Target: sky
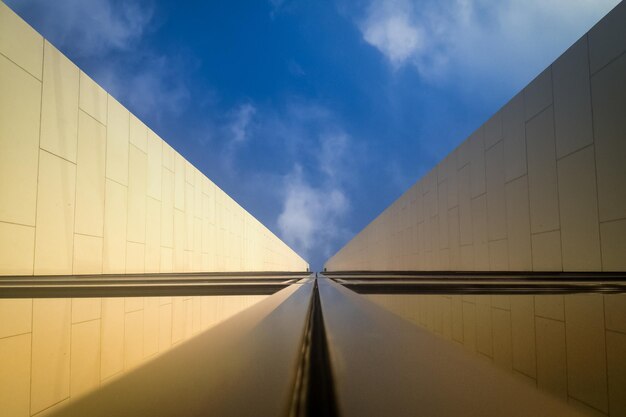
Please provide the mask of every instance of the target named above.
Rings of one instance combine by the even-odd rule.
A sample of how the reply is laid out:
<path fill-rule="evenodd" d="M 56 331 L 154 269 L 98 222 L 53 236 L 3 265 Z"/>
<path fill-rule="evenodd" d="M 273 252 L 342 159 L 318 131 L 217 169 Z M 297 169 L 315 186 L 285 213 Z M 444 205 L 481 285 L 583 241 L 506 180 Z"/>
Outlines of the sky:
<path fill-rule="evenodd" d="M 194 165 L 309 262 L 312 270 L 321 270 L 323 263 L 527 84 L 617 4 L 618 0 L 252 0 L 231 1 L 93 0 L 4 0 L 7 4 Z"/>

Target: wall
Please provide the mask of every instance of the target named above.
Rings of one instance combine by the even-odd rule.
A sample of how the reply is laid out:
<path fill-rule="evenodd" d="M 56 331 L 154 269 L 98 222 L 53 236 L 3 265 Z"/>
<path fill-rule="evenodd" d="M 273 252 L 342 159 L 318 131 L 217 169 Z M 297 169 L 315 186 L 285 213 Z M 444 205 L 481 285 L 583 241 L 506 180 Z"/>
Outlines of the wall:
<path fill-rule="evenodd" d="M 265 294 L 242 296 L 150 297 L 27 299 L 0 299 L 0 389 L 0 408 L 2 415 L 10 417 L 44 415 L 93 390 L 167 351 L 194 336 L 267 297 Z"/>
<path fill-rule="evenodd" d="M 209 271 L 304 271 L 308 264 L 84 73 L 0 1 L 0 275 L 82 274 Z"/>
<path fill-rule="evenodd" d="M 626 5 L 623 1 L 423 178 L 416 183 L 326 263 L 327 270 L 601 271 L 626 271 L 626 86 Z"/>
<path fill-rule="evenodd" d="M 574 406 L 593 415 L 626 416 L 626 361 L 626 294 L 506 295 L 390 295 L 377 294 L 364 296 L 404 318 L 446 339 L 462 345 L 468 352 L 474 353 L 542 390 L 567 401 Z"/>

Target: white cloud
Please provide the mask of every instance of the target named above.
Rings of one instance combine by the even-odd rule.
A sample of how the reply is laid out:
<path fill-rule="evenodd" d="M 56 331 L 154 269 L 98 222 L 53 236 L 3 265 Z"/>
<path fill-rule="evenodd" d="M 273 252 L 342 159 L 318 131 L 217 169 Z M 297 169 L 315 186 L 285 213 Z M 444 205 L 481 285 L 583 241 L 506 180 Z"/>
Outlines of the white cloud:
<path fill-rule="evenodd" d="M 152 122 L 176 116 L 185 111 L 191 96 L 191 91 L 187 84 L 189 72 L 197 63 L 192 59 L 179 56 L 164 55 L 145 41 L 145 34 L 154 27 L 152 0 L 54 0 L 9 0 L 12 6 L 48 39 L 65 53 L 110 93 L 143 119 Z"/>
<path fill-rule="evenodd" d="M 138 62 L 136 59 L 104 62 L 96 68 L 95 73 L 91 74 L 97 82 L 115 97 L 120 100 L 133 110 L 139 117 L 144 118 L 148 117 L 153 120 L 159 120 L 173 117 L 182 113 L 188 104 L 192 93 L 187 85 L 184 69 L 185 64 L 174 58 L 156 55 L 152 55 L 147 51 L 143 51 L 147 53 Z"/>
<path fill-rule="evenodd" d="M 349 157 L 348 153 L 350 144 L 348 135 L 341 131 L 324 134 L 320 139 L 320 150 L 317 152 L 320 170 L 330 178 L 336 181 L 341 180 L 344 175 L 347 174 L 346 166 Z"/>
<path fill-rule="evenodd" d="M 309 256 L 313 248 L 323 256 L 327 257 L 331 254 L 333 241 L 343 233 L 339 221 L 349 208 L 349 203 L 344 193 L 338 186 L 316 187 L 304 179 L 301 166 L 296 164 L 293 172 L 285 178 L 285 185 L 283 207 L 277 221 L 281 237 L 300 254 L 305 257 Z"/>
<path fill-rule="evenodd" d="M 92 56 L 105 54 L 113 50 L 126 50 L 142 37 L 153 17 L 153 10 L 143 2 L 132 1 L 114 2 L 110 0 L 8 0 L 7 2 L 19 12 L 31 15 L 36 20 L 35 24 L 40 31 L 62 49 L 67 49 L 82 56 Z"/>
<path fill-rule="evenodd" d="M 221 156 L 214 162 L 223 174 L 236 178 L 241 176 L 252 156 L 248 146 L 266 150 L 260 159 L 276 158 L 253 172 L 246 172 L 246 182 L 237 186 L 252 200 L 257 200 L 257 207 L 267 204 L 267 224 L 275 229 L 279 237 L 310 262 L 313 268 L 321 267 L 322 263 L 337 249 L 338 242 L 348 237 L 349 233 L 345 226 L 345 218 L 350 207 L 347 189 L 349 182 L 354 180 L 354 160 L 360 157 L 359 146 L 342 128 L 341 124 L 330 110 L 316 102 L 291 97 L 282 105 L 269 107 L 248 101 L 237 105 L 222 118 L 214 128 L 217 134 L 211 144 L 213 152 Z"/>
<path fill-rule="evenodd" d="M 362 23 L 361 28 L 365 41 L 377 48 L 389 59 L 394 66 L 400 66 L 408 59 L 423 49 L 421 28 L 409 20 L 413 16 L 411 4 L 406 1 L 387 1 L 385 2 L 372 2 L 367 19 Z"/>
<path fill-rule="evenodd" d="M 291 158 L 291 170 L 278 186 L 281 200 L 281 209 L 276 221 L 279 236 L 299 253 L 310 261 L 313 267 L 321 267 L 322 263 L 336 250 L 337 243 L 348 236 L 350 232 L 344 228 L 345 218 L 351 205 L 346 190 L 350 182 L 355 180 L 354 161 L 361 157 L 360 146 L 342 128 L 340 123 L 329 109 L 316 103 L 291 100 L 286 106 L 283 112 L 271 117 L 265 117 L 262 123 L 268 123 L 263 130 L 265 137 L 277 140 L 286 151 L 282 156 Z"/>
<path fill-rule="evenodd" d="M 365 17 L 357 21 L 364 40 L 382 53 L 395 68 L 409 65 L 414 66 L 425 79 L 432 81 L 451 79 L 467 81 L 473 79 L 512 83 L 526 82 L 552 61 L 614 6 L 620 0 L 504 0 L 500 1 L 480 0 L 425 0 L 413 3 L 406 0 L 371 0 L 365 12 Z"/>
<path fill-rule="evenodd" d="M 221 139 L 221 155 L 220 162 L 224 169 L 232 172 L 236 169 L 237 161 L 237 151 L 241 149 L 248 141 L 252 135 L 257 133 L 253 128 L 253 120 L 257 111 L 256 107 L 252 104 L 248 102 L 237 106 L 226 115 L 225 119 L 221 125 L 219 135 Z"/>
<path fill-rule="evenodd" d="M 256 108 L 250 103 L 245 103 L 237 107 L 234 113 L 233 119 L 229 127 L 231 134 L 230 141 L 234 144 L 238 144 L 246 141 L 248 137 L 248 128 L 256 112 Z"/>

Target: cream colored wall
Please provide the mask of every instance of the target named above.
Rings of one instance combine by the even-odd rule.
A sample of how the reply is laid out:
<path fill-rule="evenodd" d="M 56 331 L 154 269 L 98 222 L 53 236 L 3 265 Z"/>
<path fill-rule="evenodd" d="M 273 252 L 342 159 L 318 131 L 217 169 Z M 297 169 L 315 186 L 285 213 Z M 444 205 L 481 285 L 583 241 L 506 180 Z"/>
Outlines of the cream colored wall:
<path fill-rule="evenodd" d="M 242 296 L 150 297 L 115 298 L 0 299 L 0 408 L 2 415 L 14 417 L 42 415 L 116 378 L 140 364 L 152 359 L 187 339 L 264 299 L 265 295 Z"/>
<path fill-rule="evenodd" d="M 305 271 L 307 263 L 153 132 L 0 1 L 0 275 L 80 274 L 212 271 Z"/>
<path fill-rule="evenodd" d="M 593 415 L 626 416 L 626 361 L 626 294 L 574 294 L 567 295 L 364 295 L 374 302 L 446 339 L 463 345 L 465 349 L 491 361 L 497 366 L 516 375 L 542 390 L 550 393 Z"/>
<path fill-rule="evenodd" d="M 626 3 L 622 2 L 423 178 L 415 184 L 327 262 L 326 269 L 333 270 L 601 271 L 626 271 L 626 107 Z"/>

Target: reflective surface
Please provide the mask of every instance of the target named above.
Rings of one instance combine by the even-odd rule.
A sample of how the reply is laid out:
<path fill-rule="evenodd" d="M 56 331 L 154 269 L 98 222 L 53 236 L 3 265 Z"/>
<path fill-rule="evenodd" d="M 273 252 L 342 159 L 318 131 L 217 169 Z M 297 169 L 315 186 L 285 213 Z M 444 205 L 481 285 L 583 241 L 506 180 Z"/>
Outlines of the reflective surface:
<path fill-rule="evenodd" d="M 591 414 L 618 416 L 626 415 L 626 294 L 580 294 L 532 295 L 425 295 L 403 294 L 366 294 L 362 296 L 419 326 L 455 344 L 460 344 L 467 350 L 539 388 Z"/>
<path fill-rule="evenodd" d="M 268 297 L 267 295 L 242 295 L 235 296 L 118 297 L 114 298 L 74 298 L 0 299 L 0 414 L 4 416 L 32 416 L 44 411 L 50 411 L 119 377 L 141 364 L 151 361 L 167 351 L 220 322 Z"/>
<path fill-rule="evenodd" d="M 320 294 L 328 337 L 331 360 L 335 374 L 340 416 L 403 416 L 412 417 L 418 415 L 433 417 L 464 416 L 497 417 L 506 416 L 533 417 L 577 416 L 586 415 L 557 398 L 539 390 L 512 375 L 469 353 L 460 346 L 403 319 L 356 293 L 329 280 L 320 281 Z"/>
<path fill-rule="evenodd" d="M 327 415 L 370 416 L 540 416 L 626 415 L 626 294 L 620 293 L 626 282 L 616 276 L 559 279 L 543 276 L 531 281 L 516 276 L 485 279 L 481 277 L 344 277 L 274 277 L 283 288 L 272 294 L 135 297 L 45 298 L 0 298 L 0 416 L 108 416 L 112 415 L 189 416 Z M 222 277 L 243 292 L 251 291 L 252 280 Z M 194 288 L 215 288 L 212 282 L 193 282 Z M 139 291 L 145 283 L 128 280 L 127 284 Z M 93 281 L 89 290 L 112 283 Z M 149 284 L 157 287 L 165 282 L 154 278 Z M 177 285 L 187 288 L 189 283 L 182 279 Z"/>

